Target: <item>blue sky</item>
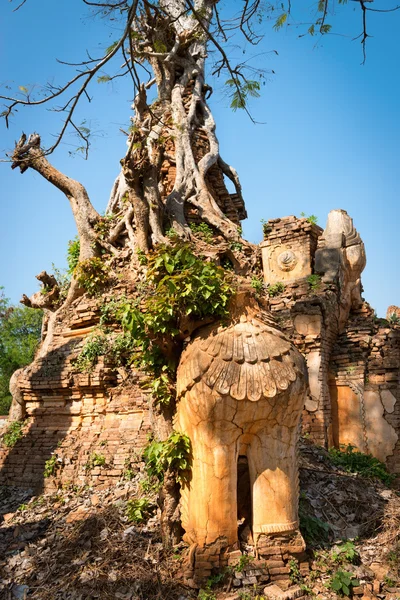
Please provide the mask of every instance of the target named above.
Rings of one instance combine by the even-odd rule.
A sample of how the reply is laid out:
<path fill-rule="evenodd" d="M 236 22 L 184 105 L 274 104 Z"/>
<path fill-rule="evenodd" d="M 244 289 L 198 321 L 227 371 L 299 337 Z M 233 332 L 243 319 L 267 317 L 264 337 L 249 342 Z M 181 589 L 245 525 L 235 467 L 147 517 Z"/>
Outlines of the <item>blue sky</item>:
<path fill-rule="evenodd" d="M 400 13 L 370 14 L 367 63 L 361 67 L 362 56 L 360 43 L 351 39 L 360 32 L 361 19 L 351 2 L 329 20 L 340 35 L 328 35 L 320 42 L 315 38 L 297 38 L 303 30 L 292 26 L 277 33 L 267 26 L 267 36 L 256 52 L 267 52 L 258 58 L 258 65 L 276 72 L 268 76 L 260 98 L 252 103 L 252 113 L 262 125 L 253 125 L 244 113 L 231 111 L 223 94 L 223 81 L 209 81 L 215 90 L 211 98 L 223 158 L 237 169 L 241 178 L 249 218 L 243 223 L 245 237 L 254 243 L 261 240 L 261 220 L 302 213 L 317 215 L 319 224 L 324 227 L 328 211 L 341 207 L 349 212 L 366 245 L 367 265 L 363 275 L 364 296 L 382 317 L 388 305 L 400 303 L 398 258 L 399 254 L 400 128 L 400 88 L 398 75 L 399 51 L 397 42 Z M 103 22 L 89 18 L 81 0 L 28 0 L 22 9 L 13 14 L 14 1 L 0 6 L 0 30 L 1 84 L 14 88 L 51 80 L 59 82 L 68 74 L 68 69 L 58 64 L 55 57 L 73 62 L 84 56 L 86 48 L 97 56 L 117 38 L 117 33 Z M 30 169 L 23 176 L 5 163 L 0 165 L 2 217 L 0 221 L 0 284 L 14 303 L 23 293 L 30 294 L 38 289 L 35 274 L 52 266 L 64 267 L 67 243 L 76 233 L 68 202 L 63 195 Z M 85 185 L 96 208 L 103 211 L 125 150 L 125 138 L 118 129 L 128 127 L 131 113 L 132 91 L 128 81 L 117 80 L 109 85 L 92 85 L 93 102 L 81 107 L 80 120 L 87 119 L 93 130 L 98 131 L 88 162 L 75 154 L 70 156 L 75 140 L 69 137 L 50 159 L 56 167 Z M 38 131 L 47 146 L 57 128 L 59 115 L 40 109 L 21 109 L 12 121 L 8 132 L 0 122 L 0 151 L 9 151 L 22 132 Z M 298 0 L 297 6 L 310 7 L 304 0 Z M 242 49 L 235 52 L 241 60 Z M 252 50 L 245 47 L 246 57 Z M 308 13 L 299 11 L 303 19 Z"/>

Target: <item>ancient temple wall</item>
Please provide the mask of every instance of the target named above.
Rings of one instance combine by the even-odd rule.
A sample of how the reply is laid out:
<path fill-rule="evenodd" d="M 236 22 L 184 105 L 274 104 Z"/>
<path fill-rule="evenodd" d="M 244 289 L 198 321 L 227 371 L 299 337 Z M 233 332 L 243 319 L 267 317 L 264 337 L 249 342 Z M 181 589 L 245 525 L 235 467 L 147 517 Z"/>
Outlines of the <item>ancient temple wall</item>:
<path fill-rule="evenodd" d="M 2 483 L 16 484 L 37 489 L 49 488 L 68 483 L 100 486 L 122 478 L 131 467 L 141 462 L 141 451 L 148 442 L 148 436 L 151 431 L 148 396 L 141 387 L 143 375 L 130 373 L 129 382 L 124 381 L 128 373 L 116 372 L 101 356 L 92 373 L 78 373 L 73 363 L 98 319 L 94 301 L 87 303 L 82 302 L 75 307 L 67 321 L 56 323 L 54 337 L 45 357 L 36 361 L 26 370 L 22 390 L 23 402 L 27 411 L 23 436 L 10 451 L 2 445 L 0 449 L 0 471 Z M 44 478 L 45 463 L 56 456 L 54 477 Z"/>
<path fill-rule="evenodd" d="M 332 356 L 330 368 L 330 385 L 333 409 L 332 413 L 333 435 L 335 446 L 351 444 L 363 452 L 371 454 L 386 464 L 392 472 L 400 473 L 400 445 L 399 441 L 400 423 L 400 388 L 399 383 L 400 361 L 399 353 L 400 347 L 400 331 L 396 328 L 381 325 L 365 302 L 359 309 L 351 312 L 345 329 L 336 342 Z"/>
<path fill-rule="evenodd" d="M 261 244 L 264 276 L 265 281 L 272 285 L 278 282 L 288 283 L 305 278 L 313 273 L 313 261 L 318 240 L 322 232 L 321 228 L 305 219 L 298 219 L 293 216 L 273 220 L 264 225 L 265 239 Z"/>
<path fill-rule="evenodd" d="M 360 274 L 365 264 L 365 248 L 350 218 L 343 210 L 335 210 L 329 215 L 327 228 L 324 232 L 304 219 L 289 217 L 267 221 L 265 242 L 261 243 L 265 283 L 272 285 L 281 281 L 285 286 L 284 291 L 269 299 L 269 307 L 280 326 L 306 358 L 309 378 L 309 391 L 304 407 L 302 427 L 312 440 L 326 447 L 351 444 L 365 452 L 369 452 L 387 464 L 392 471 L 400 473 L 400 408 L 399 404 L 400 340 L 400 327 L 375 318 L 373 310 L 360 297 Z M 310 274 L 320 276 L 314 279 L 314 285 L 310 284 Z"/>
<path fill-rule="evenodd" d="M 293 341 L 306 358 L 309 378 L 309 389 L 303 414 L 303 430 L 317 443 L 326 446 L 331 443 L 331 410 L 328 383 L 328 368 L 331 350 L 337 336 L 339 311 L 337 289 L 334 284 L 325 284 L 317 278 L 313 286 L 309 278 L 313 273 L 314 259 L 322 229 L 304 219 L 298 219 L 294 216 L 271 220 L 266 224 L 266 240 L 261 243 L 265 281 L 269 286 L 281 281 L 285 286 L 284 291 L 269 299 L 269 308 L 282 329 Z M 282 263 L 282 256 L 287 258 L 286 264 Z M 291 264 L 289 259 L 294 254 Z"/>

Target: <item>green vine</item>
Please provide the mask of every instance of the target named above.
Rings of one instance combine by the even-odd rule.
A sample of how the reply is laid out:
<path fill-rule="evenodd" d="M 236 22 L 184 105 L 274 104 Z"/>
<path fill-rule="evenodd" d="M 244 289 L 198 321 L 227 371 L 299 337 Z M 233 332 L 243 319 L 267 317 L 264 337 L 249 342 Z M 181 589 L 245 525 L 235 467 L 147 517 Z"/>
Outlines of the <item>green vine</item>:
<path fill-rule="evenodd" d="M 168 469 L 173 472 L 177 482 L 184 483 L 188 480 L 190 469 L 190 462 L 191 446 L 190 439 L 186 435 L 176 432 L 170 435 L 168 439 L 162 442 L 153 440 L 145 449 L 143 453 L 143 458 L 145 462 L 147 475 L 151 478 L 155 478 L 162 482 L 164 478 L 164 474 Z"/>

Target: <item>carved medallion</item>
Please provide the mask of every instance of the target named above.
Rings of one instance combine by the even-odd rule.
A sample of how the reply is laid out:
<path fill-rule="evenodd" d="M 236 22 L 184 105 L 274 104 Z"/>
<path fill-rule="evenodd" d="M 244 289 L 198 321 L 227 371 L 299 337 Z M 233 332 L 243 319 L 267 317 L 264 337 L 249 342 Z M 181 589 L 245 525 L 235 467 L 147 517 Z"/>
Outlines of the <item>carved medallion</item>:
<path fill-rule="evenodd" d="M 297 262 L 297 259 L 294 253 L 290 250 L 286 250 L 282 252 L 281 252 L 277 258 L 277 263 L 279 268 L 284 271 L 291 271 L 295 266 Z"/>

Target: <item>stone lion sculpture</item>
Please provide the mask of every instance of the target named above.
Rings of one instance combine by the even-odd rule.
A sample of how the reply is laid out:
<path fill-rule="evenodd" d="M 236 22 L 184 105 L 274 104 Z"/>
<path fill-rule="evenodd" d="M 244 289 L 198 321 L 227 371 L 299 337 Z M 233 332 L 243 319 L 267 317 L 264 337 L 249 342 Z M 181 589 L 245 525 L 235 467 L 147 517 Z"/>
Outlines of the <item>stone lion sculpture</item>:
<path fill-rule="evenodd" d="M 270 317 L 261 313 L 255 302 L 243 295 L 227 324 L 214 324 L 201 329 L 183 352 L 178 370 L 177 381 L 178 405 L 174 428 L 189 436 L 192 446 L 192 480 L 181 492 L 182 525 L 186 532 L 184 538 L 191 546 L 200 549 L 209 547 L 214 558 L 209 565 L 216 566 L 215 552 L 237 547 L 238 533 L 237 496 L 238 457 L 247 457 L 250 477 L 252 530 L 255 545 L 258 550 L 275 543 L 276 535 L 289 536 L 286 540 L 295 552 L 304 548 L 299 532 L 298 515 L 298 475 L 297 446 L 300 418 L 304 402 L 307 380 L 305 361 L 301 354 L 284 336 Z M 207 561 L 204 555 L 201 560 L 205 569 Z"/>

